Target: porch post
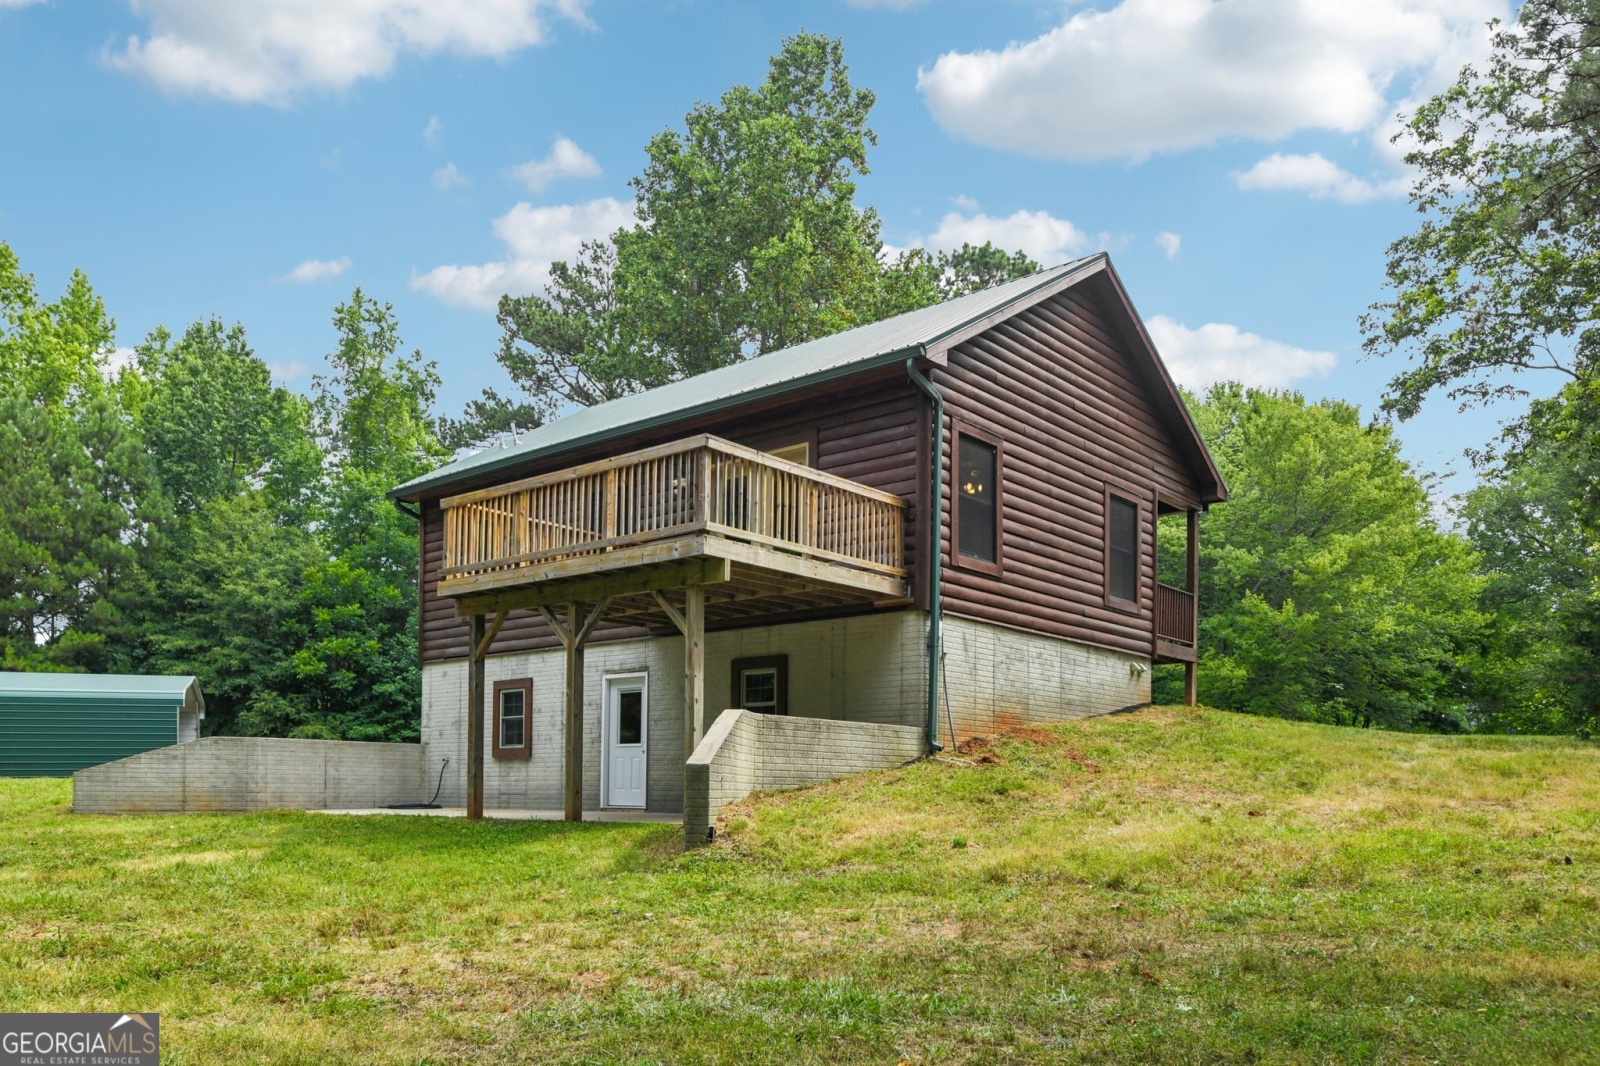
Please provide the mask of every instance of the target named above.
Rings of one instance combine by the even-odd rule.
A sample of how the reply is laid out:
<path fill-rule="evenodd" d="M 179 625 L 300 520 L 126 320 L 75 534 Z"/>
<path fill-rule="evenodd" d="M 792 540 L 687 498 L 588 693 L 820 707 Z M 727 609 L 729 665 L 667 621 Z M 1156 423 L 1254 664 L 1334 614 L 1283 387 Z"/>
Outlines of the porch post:
<path fill-rule="evenodd" d="M 1191 617 L 1190 628 L 1196 659 L 1185 663 L 1184 698 L 1186 706 L 1195 706 L 1197 702 L 1198 615 L 1198 511 L 1191 507 L 1187 512 L 1186 589 L 1190 594 Z"/>
<path fill-rule="evenodd" d="M 484 767 L 483 762 L 485 711 L 485 681 L 484 656 L 485 616 L 479 612 L 470 617 L 469 634 L 469 666 L 467 690 L 466 783 L 466 815 L 469 820 L 481 820 L 483 816 Z"/>
<path fill-rule="evenodd" d="M 705 589 L 703 585 L 691 584 L 685 587 L 684 633 L 685 645 L 685 713 L 684 730 L 685 760 L 691 757 L 703 736 L 704 724 L 704 649 Z"/>
<path fill-rule="evenodd" d="M 567 604 L 567 621 L 565 645 L 565 670 L 566 674 L 565 711 L 564 819 L 570 822 L 582 822 L 583 800 L 583 744 L 584 634 L 579 605 L 575 602 Z"/>

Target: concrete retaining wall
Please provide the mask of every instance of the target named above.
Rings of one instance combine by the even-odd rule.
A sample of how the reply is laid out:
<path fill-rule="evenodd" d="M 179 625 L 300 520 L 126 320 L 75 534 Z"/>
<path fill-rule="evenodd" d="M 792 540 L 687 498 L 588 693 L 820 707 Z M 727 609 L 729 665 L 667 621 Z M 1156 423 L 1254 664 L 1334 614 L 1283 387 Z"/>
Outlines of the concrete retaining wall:
<path fill-rule="evenodd" d="M 922 729 L 912 726 L 767 715 L 735 709 L 721 713 L 685 767 L 685 842 L 690 846 L 706 842 L 720 810 L 754 792 L 800 787 L 849 774 L 904 765 L 927 753 Z"/>
<path fill-rule="evenodd" d="M 100 813 L 171 812 L 243 812 L 279 809 L 352 809 L 425 801 L 424 748 L 416 744 L 231 737 L 212 737 L 174 745 L 79 771 L 73 775 L 73 808 L 75 812 Z"/>

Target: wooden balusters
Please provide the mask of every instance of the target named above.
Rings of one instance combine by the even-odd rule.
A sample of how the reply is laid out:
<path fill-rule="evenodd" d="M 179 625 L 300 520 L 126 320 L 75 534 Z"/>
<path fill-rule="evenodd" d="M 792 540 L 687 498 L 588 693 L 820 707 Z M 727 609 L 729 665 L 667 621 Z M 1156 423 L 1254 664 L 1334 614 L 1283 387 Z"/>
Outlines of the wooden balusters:
<path fill-rule="evenodd" d="M 822 558 L 878 568 L 901 569 L 903 560 L 903 503 L 894 497 L 715 438 L 697 438 L 446 500 L 444 577 L 487 573 L 611 550 L 620 544 L 644 543 L 656 532 L 700 528 Z"/>

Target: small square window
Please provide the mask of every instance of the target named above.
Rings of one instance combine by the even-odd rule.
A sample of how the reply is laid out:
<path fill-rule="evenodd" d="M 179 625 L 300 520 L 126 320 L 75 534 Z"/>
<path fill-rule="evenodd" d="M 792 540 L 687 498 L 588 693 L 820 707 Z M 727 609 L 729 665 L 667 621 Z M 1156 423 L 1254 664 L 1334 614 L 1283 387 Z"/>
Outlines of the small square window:
<path fill-rule="evenodd" d="M 507 748 L 521 748 L 524 744 L 526 720 L 524 694 L 520 689 L 511 689 L 501 692 L 500 719 L 500 746 Z"/>
<path fill-rule="evenodd" d="M 741 671 L 742 698 L 740 702 L 743 708 L 764 713 L 774 713 L 777 705 L 777 672 L 775 667 Z"/>
<path fill-rule="evenodd" d="M 494 688 L 493 754 L 495 758 L 527 758 L 531 756 L 531 678 L 496 682 Z"/>
<path fill-rule="evenodd" d="M 787 715 L 787 655 L 777 655 L 734 660 L 732 665 L 733 681 L 732 706 L 757 713 Z"/>

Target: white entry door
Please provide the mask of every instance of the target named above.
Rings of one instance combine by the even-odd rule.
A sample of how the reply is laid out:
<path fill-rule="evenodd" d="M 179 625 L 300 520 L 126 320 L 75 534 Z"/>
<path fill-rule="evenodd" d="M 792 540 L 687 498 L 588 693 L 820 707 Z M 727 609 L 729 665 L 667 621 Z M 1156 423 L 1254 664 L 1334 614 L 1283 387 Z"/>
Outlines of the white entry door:
<path fill-rule="evenodd" d="M 606 807 L 643 808 L 646 804 L 647 722 L 647 679 L 643 674 L 606 678 L 604 735 L 605 803 Z"/>

